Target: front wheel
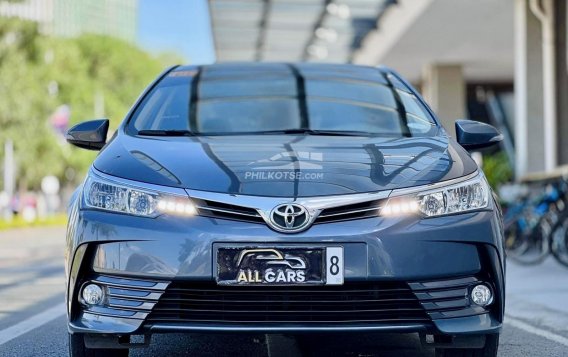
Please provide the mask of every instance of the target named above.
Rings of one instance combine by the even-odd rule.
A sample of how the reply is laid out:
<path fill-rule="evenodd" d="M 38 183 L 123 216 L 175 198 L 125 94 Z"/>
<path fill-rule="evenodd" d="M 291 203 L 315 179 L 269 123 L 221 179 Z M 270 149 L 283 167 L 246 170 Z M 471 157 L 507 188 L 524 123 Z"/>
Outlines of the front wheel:
<path fill-rule="evenodd" d="M 129 354 L 129 350 L 125 348 L 119 349 L 95 349 L 87 348 L 84 341 L 84 334 L 74 333 L 76 334 L 69 334 L 69 356 L 72 357 L 128 357 Z"/>
<path fill-rule="evenodd" d="M 496 357 L 498 349 L 499 341 L 499 334 L 493 334 L 488 336 L 487 334 L 485 344 L 483 348 L 473 348 L 469 349 L 465 348 L 458 348 L 454 349 L 450 348 L 436 348 L 436 356 L 439 357 Z"/>

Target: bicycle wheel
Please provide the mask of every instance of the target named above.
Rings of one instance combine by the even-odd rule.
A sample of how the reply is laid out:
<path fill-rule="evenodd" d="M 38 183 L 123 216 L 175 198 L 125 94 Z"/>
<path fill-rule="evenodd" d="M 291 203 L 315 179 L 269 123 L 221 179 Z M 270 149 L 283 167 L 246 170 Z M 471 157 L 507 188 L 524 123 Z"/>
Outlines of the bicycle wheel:
<path fill-rule="evenodd" d="M 527 237 L 523 235 L 522 231 L 519 226 L 515 222 L 508 227 L 505 228 L 504 232 L 505 238 L 505 248 L 508 254 L 515 255 L 521 255 L 528 249 L 529 243 Z"/>
<path fill-rule="evenodd" d="M 541 263 L 546 258 L 550 251 L 550 238 L 552 231 L 552 224 L 545 216 L 539 223 L 530 234 L 522 234 L 521 237 L 517 237 L 517 241 L 515 249 L 508 250 L 507 256 L 513 261 L 523 265 L 533 265 Z"/>
<path fill-rule="evenodd" d="M 553 231 L 550 238 L 550 249 L 553 256 L 559 263 L 563 265 L 568 267 L 568 215 L 564 215 L 560 220 Z"/>

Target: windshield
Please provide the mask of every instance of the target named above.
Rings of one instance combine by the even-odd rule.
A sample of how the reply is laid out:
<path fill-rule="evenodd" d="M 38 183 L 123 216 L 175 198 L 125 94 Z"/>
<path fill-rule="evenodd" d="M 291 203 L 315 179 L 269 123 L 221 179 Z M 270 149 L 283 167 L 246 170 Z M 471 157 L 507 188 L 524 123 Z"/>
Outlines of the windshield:
<path fill-rule="evenodd" d="M 197 135 L 220 135 L 276 133 L 284 131 L 313 133 L 332 132 L 360 133 L 366 135 L 423 136 L 435 135 L 436 124 L 422 103 L 404 86 L 391 80 L 377 69 L 354 67 L 352 73 L 343 66 L 341 71 L 323 71 L 313 65 L 265 65 L 245 71 L 233 69 L 229 66 L 217 66 L 205 67 L 201 70 L 179 70 L 170 73 L 147 95 L 138 107 L 128 125 L 133 134 L 142 132 L 146 135 L 167 131 L 174 132 L 184 131 Z"/>

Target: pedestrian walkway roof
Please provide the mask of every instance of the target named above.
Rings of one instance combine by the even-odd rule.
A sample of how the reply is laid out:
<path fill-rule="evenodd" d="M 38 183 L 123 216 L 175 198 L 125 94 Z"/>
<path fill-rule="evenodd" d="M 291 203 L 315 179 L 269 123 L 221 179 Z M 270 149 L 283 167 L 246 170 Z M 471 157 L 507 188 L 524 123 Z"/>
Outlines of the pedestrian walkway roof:
<path fill-rule="evenodd" d="M 306 61 L 329 62 L 350 62 L 354 51 L 359 47 L 362 39 L 376 27 L 377 21 L 387 8 L 393 4 L 395 0 L 209 0 L 210 11 L 215 45 L 217 61 Z"/>

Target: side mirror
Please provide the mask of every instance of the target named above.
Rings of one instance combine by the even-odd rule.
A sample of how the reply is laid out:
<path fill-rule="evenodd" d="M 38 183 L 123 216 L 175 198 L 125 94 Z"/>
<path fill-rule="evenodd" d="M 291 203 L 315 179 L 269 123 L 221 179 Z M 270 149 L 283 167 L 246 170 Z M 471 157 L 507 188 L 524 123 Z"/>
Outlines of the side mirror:
<path fill-rule="evenodd" d="M 477 149 L 491 146 L 500 142 L 503 140 L 503 135 L 494 127 L 488 124 L 483 123 L 471 120 L 460 119 L 455 121 L 455 128 L 457 140 L 458 143 L 467 150 Z"/>
<path fill-rule="evenodd" d="M 66 137 L 67 142 L 80 148 L 91 150 L 101 150 L 106 143 L 106 139 L 109 127 L 109 119 L 99 119 L 97 120 L 93 120 L 80 123 L 68 130 Z"/>

